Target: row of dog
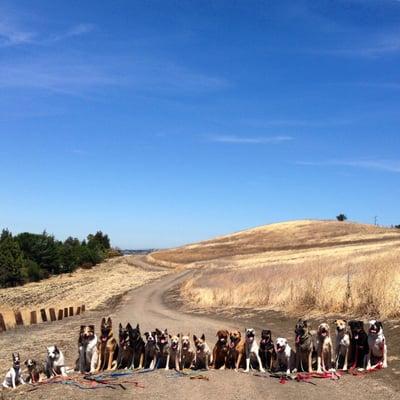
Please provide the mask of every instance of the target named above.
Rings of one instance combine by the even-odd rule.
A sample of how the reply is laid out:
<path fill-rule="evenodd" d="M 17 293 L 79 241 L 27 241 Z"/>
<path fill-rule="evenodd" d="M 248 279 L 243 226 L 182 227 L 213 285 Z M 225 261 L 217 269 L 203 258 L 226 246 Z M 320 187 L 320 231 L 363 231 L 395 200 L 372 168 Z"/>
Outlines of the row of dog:
<path fill-rule="evenodd" d="M 118 342 L 114 335 L 111 318 L 102 318 L 100 338 L 96 337 L 94 325 L 81 325 L 78 342 L 78 358 L 76 362 L 75 370 L 84 373 L 96 373 L 106 370 L 137 368 L 154 369 L 159 368 L 180 370 L 189 368 L 196 369 L 208 369 L 212 367 L 216 369 L 235 369 L 244 368 L 247 373 L 252 368 L 261 370 L 280 371 L 288 373 L 297 371 L 312 372 L 314 367 L 319 372 L 328 371 L 332 369 L 365 368 L 373 368 L 380 363 L 383 368 L 387 368 L 387 349 L 382 322 L 375 320 L 369 321 L 368 334 L 364 329 L 364 321 L 354 321 L 336 320 L 336 344 L 334 353 L 329 324 L 321 323 L 316 331 L 311 330 L 306 320 L 300 319 L 295 326 L 295 349 L 291 348 L 286 338 L 280 337 L 273 341 L 271 330 L 262 330 L 260 341 L 257 340 L 255 330 L 251 328 L 246 328 L 244 338 L 239 330 L 221 330 L 217 332 L 217 340 L 212 352 L 206 342 L 204 334 L 199 337 L 193 335 L 194 349 L 191 344 L 190 335 L 170 335 L 166 329 L 144 333 L 145 341 L 140 332 L 139 324 L 134 328 L 128 323 L 124 328 L 120 323 Z M 19 384 L 24 384 L 25 380 L 32 383 L 40 381 L 44 375 L 48 378 L 67 374 L 63 352 L 56 346 L 47 347 L 46 361 L 43 365 L 31 359 L 25 361 L 29 376 L 24 380 L 21 373 L 19 353 L 13 353 L 13 366 L 6 375 L 3 386 L 15 388 Z"/>

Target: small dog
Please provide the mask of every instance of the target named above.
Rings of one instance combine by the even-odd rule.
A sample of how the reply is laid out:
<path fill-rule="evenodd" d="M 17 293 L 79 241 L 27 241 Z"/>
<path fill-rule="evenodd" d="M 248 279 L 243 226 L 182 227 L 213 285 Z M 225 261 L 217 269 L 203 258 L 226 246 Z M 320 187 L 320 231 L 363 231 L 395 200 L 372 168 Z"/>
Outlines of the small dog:
<path fill-rule="evenodd" d="M 294 355 L 291 348 L 288 343 L 286 338 L 278 337 L 275 342 L 275 350 L 277 357 L 278 371 L 283 371 L 287 373 L 285 374 L 290 374 L 292 368 L 293 362 L 293 357 Z"/>
<path fill-rule="evenodd" d="M 215 369 L 225 369 L 227 363 L 228 349 L 228 342 L 229 332 L 226 330 L 219 330 L 216 335 L 218 339 L 213 349 L 213 361 Z"/>
<path fill-rule="evenodd" d="M 97 351 L 97 344 L 98 340 L 95 334 L 95 329 L 94 325 L 81 325 L 80 330 L 78 342 L 78 357 L 76 370 L 82 373 L 93 373 L 95 370 L 98 356 Z"/>
<path fill-rule="evenodd" d="M 156 368 L 158 369 L 161 368 L 165 369 L 168 365 L 169 359 L 168 360 L 169 352 L 169 335 L 167 329 L 166 329 L 162 331 L 158 329 L 156 329 L 156 335 L 158 348 Z"/>
<path fill-rule="evenodd" d="M 27 359 L 24 363 L 28 371 L 28 375 L 26 379 L 26 382 L 33 384 L 43 381 L 42 380 L 43 375 L 45 375 L 45 368 L 43 364 L 42 363 L 38 364 L 35 360 L 31 359 Z"/>
<path fill-rule="evenodd" d="M 170 345 L 168 350 L 168 354 L 167 361 L 165 369 L 167 370 L 170 369 L 174 369 L 178 371 L 180 370 L 180 364 L 179 362 L 180 358 L 179 354 L 180 350 L 179 345 L 180 338 L 180 334 L 176 335 L 169 335 L 170 341 Z"/>
<path fill-rule="evenodd" d="M 381 322 L 376 320 L 369 320 L 368 342 L 369 352 L 367 362 L 367 368 L 372 369 L 380 362 L 382 362 L 382 367 L 387 369 L 387 347 L 385 337 L 383 331 L 383 326 Z"/>
<path fill-rule="evenodd" d="M 192 368 L 194 361 L 195 357 L 195 353 L 193 349 L 191 347 L 190 338 L 190 334 L 189 334 L 182 336 L 182 338 L 180 350 L 179 354 L 180 360 L 180 367 L 181 369 L 185 369 Z"/>
<path fill-rule="evenodd" d="M 118 345 L 113 333 L 112 324 L 112 320 L 109 316 L 107 319 L 103 317 L 101 321 L 101 335 L 99 339 L 97 347 L 98 355 L 98 360 L 96 370 L 97 373 L 103 370 L 112 370 L 116 369 L 117 365 L 118 349 Z"/>
<path fill-rule="evenodd" d="M 317 372 L 328 371 L 332 368 L 332 342 L 330 336 L 330 329 L 328 323 L 321 323 L 318 328 L 317 335 Z"/>
<path fill-rule="evenodd" d="M 367 364 L 367 360 L 369 352 L 368 339 L 367 334 L 364 329 L 364 325 L 363 321 L 357 320 L 353 320 L 348 322 L 350 329 L 351 334 L 350 339 L 350 346 L 349 359 L 351 368 L 365 368 Z"/>
<path fill-rule="evenodd" d="M 13 353 L 12 356 L 13 364 L 12 366 L 7 373 L 3 382 L 2 387 L 15 389 L 18 385 L 22 385 L 26 384 L 21 374 L 20 358 L 19 353 Z"/>
<path fill-rule="evenodd" d="M 259 353 L 263 367 L 268 370 L 272 370 L 273 364 L 276 357 L 274 345 L 272 338 L 271 330 L 262 330 L 260 344 L 259 349 Z"/>
<path fill-rule="evenodd" d="M 245 341 L 242 337 L 240 330 L 234 330 L 229 333 L 230 340 L 227 358 L 227 368 L 238 370 L 240 368 L 245 368 Z"/>
<path fill-rule="evenodd" d="M 202 335 L 199 339 L 196 335 L 193 335 L 193 340 L 195 345 L 196 351 L 194 363 L 194 368 L 197 369 L 204 369 L 208 370 L 209 366 L 212 362 L 210 349 L 205 340 L 205 336 L 203 333 Z"/>
<path fill-rule="evenodd" d="M 336 328 L 336 344 L 335 348 L 336 352 L 336 357 L 335 368 L 337 369 L 342 368 L 345 372 L 348 368 L 348 360 L 350 344 L 350 336 L 347 330 L 347 321 L 338 319 L 334 321 Z"/>
<path fill-rule="evenodd" d="M 295 338 L 296 360 L 296 370 L 304 372 L 312 372 L 312 355 L 314 346 L 312 333 L 310 332 L 307 320 L 299 319 L 295 327 Z"/>
<path fill-rule="evenodd" d="M 67 376 L 64 356 L 61 350 L 60 351 L 56 345 L 47 348 L 46 368 L 45 366 L 47 378 L 49 378 L 61 375 L 62 376 Z"/>
<path fill-rule="evenodd" d="M 155 369 L 157 360 L 157 354 L 159 353 L 159 349 L 157 343 L 156 332 L 154 331 L 152 332 L 145 332 L 145 336 L 146 340 L 144 351 L 144 368 L 147 369 Z"/>
<path fill-rule="evenodd" d="M 128 328 L 130 336 L 130 343 L 132 347 L 133 351 L 133 356 L 131 368 L 141 368 L 143 367 L 145 348 L 145 343 L 141 335 L 139 324 L 133 329 L 128 323 Z"/>
<path fill-rule="evenodd" d="M 130 368 L 133 362 L 133 350 L 131 340 L 131 334 L 132 328 L 129 322 L 124 329 L 121 323 L 119 325 L 119 347 L 117 363 L 117 369 L 126 369 Z"/>
<path fill-rule="evenodd" d="M 259 355 L 259 347 L 257 342 L 255 338 L 255 330 L 252 328 L 247 328 L 246 331 L 245 347 L 246 361 L 246 367 L 245 372 L 249 372 L 250 368 L 251 361 L 257 361 L 260 372 L 265 372 L 264 368 L 263 368 L 261 359 Z"/>

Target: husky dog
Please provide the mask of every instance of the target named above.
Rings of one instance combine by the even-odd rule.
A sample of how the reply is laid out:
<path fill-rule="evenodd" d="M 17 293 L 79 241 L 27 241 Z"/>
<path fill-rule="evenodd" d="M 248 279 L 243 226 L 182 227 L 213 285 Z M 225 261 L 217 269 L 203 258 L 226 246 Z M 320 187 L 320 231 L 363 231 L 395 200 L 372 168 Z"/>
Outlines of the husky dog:
<path fill-rule="evenodd" d="M 59 350 L 57 346 L 51 346 L 47 348 L 46 368 L 46 372 L 47 378 L 50 378 L 58 375 L 67 376 L 66 371 L 65 362 L 63 353 Z"/>
<path fill-rule="evenodd" d="M 19 353 L 13 353 L 12 355 L 13 363 L 12 367 L 9 370 L 6 375 L 2 385 L 6 388 L 10 388 L 15 389 L 17 385 L 22 385 L 26 384 L 21 374 L 20 358 Z"/>
<path fill-rule="evenodd" d="M 255 330 L 252 328 L 247 328 L 246 331 L 245 345 L 246 363 L 246 367 L 245 372 L 249 372 L 250 368 L 251 358 L 257 360 L 259 369 L 261 372 L 265 372 L 264 368 L 263 368 L 261 359 L 259 353 L 259 347 L 257 342 L 255 338 Z"/>
<path fill-rule="evenodd" d="M 98 356 L 97 347 L 98 339 L 95 333 L 95 325 L 81 325 L 80 330 L 78 342 L 78 348 L 79 356 L 77 362 L 77 370 L 82 373 L 94 373 L 96 366 Z"/>
<path fill-rule="evenodd" d="M 370 369 L 372 368 L 380 362 L 382 362 L 382 367 L 387 369 L 387 347 L 385 337 L 383 331 L 383 326 L 381 322 L 376 320 L 369 321 L 368 342 L 369 351 L 367 363 L 367 368 Z"/>

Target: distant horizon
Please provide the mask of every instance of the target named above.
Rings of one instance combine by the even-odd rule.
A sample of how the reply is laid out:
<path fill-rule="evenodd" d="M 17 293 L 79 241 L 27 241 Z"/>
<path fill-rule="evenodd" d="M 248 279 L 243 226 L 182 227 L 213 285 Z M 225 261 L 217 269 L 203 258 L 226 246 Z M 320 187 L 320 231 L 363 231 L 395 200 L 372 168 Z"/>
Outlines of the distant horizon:
<path fill-rule="evenodd" d="M 116 246 L 123 248 L 170 248 L 268 223 L 307 216 L 311 219 L 334 219 L 340 209 L 356 222 L 373 223 L 376 215 L 381 226 L 400 224 L 400 132 L 400 74 L 400 0 L 285 1 L 190 2 L 165 0 L 100 2 L 88 0 L 75 7 L 68 1 L 35 0 L 3 0 L 0 7 L 0 224 L 14 232 L 46 230 L 61 239 L 72 235 L 80 238 L 99 229 L 108 233 Z"/>

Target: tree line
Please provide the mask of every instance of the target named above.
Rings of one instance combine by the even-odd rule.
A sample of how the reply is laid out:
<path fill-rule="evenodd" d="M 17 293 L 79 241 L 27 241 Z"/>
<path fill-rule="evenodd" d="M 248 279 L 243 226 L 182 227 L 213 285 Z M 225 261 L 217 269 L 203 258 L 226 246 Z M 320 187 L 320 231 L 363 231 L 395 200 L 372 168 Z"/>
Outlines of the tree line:
<path fill-rule="evenodd" d="M 7 229 L 3 229 L 0 238 L 0 287 L 11 287 L 34 281 L 38 281 L 53 275 L 72 272 L 79 267 L 89 268 L 112 256 L 120 255 L 119 251 L 111 248 L 109 236 L 99 231 L 94 234 L 89 234 L 86 240 L 81 241 L 77 238 L 69 237 L 64 241 L 56 240 L 54 236 L 44 232 L 40 234 L 25 232 L 15 236 Z"/>

